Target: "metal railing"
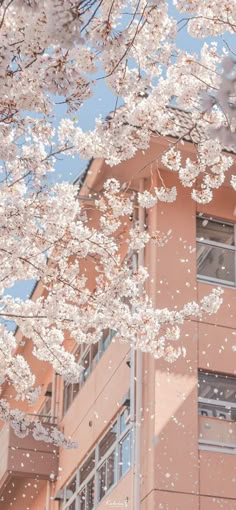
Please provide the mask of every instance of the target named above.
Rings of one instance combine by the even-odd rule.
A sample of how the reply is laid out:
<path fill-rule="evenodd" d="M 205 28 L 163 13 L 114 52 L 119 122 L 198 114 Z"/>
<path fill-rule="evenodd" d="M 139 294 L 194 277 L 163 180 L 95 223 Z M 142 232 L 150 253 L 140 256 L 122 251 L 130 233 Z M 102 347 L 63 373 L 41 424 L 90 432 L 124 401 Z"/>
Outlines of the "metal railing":
<path fill-rule="evenodd" d="M 57 417 L 55 416 L 41 414 L 27 413 L 27 417 L 29 417 L 32 422 L 36 421 L 40 421 L 43 424 L 50 424 L 56 426 L 57 424 Z"/>

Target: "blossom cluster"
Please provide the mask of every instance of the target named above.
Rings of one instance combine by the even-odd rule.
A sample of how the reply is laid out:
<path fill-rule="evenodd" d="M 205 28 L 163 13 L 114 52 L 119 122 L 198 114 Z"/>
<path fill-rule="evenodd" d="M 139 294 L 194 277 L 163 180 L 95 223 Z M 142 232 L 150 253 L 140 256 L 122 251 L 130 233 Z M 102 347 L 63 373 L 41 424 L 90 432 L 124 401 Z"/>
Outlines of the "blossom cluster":
<path fill-rule="evenodd" d="M 80 214 L 81 207 L 75 186 L 69 185 L 62 187 L 57 185 L 57 201 L 61 193 L 61 201 L 55 203 L 55 196 L 48 194 L 40 199 L 44 206 L 41 222 L 35 234 L 35 249 L 48 252 L 51 256 L 48 263 L 40 264 L 31 255 L 32 246 L 29 245 L 23 259 L 23 266 L 19 265 L 19 276 L 33 264 L 34 273 L 43 286 L 44 294 L 36 300 L 13 299 L 10 295 L 2 295 L 0 314 L 5 319 L 14 318 L 23 336 L 33 341 L 33 354 L 40 360 L 50 362 L 56 372 L 62 375 L 68 382 L 78 382 L 83 368 L 76 363 L 72 354 L 66 351 L 63 344 L 65 331 L 79 343 L 98 341 L 103 329 L 109 328 L 117 331 L 117 336 L 123 341 L 127 341 L 156 356 L 164 350 L 162 333 L 162 347 L 160 351 L 158 337 L 162 325 L 171 326 L 182 323 L 192 313 L 199 317 L 203 310 L 208 313 L 216 312 L 221 302 L 220 291 L 213 291 L 200 307 L 191 304 L 180 313 L 154 309 L 146 291 L 140 292 L 140 285 L 144 285 L 148 277 L 147 269 L 140 267 L 134 272 L 130 266 L 128 260 L 121 260 L 120 247 L 125 240 L 131 251 L 141 251 L 151 238 L 163 245 L 171 235 L 171 230 L 165 235 L 159 232 L 151 234 L 141 230 L 138 223 L 132 228 L 125 220 L 135 207 L 133 197 L 121 191 L 118 181 L 111 179 L 105 183 L 104 193 L 94 200 L 94 206 L 100 216 L 100 228 L 90 227 L 89 218 Z M 2 338 L 7 337 L 8 353 L 1 351 L 3 359 L 2 368 L 2 377 L 9 377 L 12 381 L 20 399 L 31 398 L 31 394 L 34 390 L 34 376 L 30 375 L 30 369 L 22 356 L 14 355 L 16 345 L 14 337 L 2 324 Z M 86 272 L 91 264 L 94 272 L 95 286 L 93 290 L 88 290 Z M 48 208 L 57 212 L 56 221 L 52 221 Z M 155 188 L 155 194 L 161 199 L 166 192 Z M 17 265 L 21 254 L 10 253 L 10 262 L 14 254 Z M 81 271 L 80 264 L 86 257 L 87 267 Z M 39 203 L 35 200 L 38 221 L 40 217 Z M 170 332 L 166 335 L 169 342 Z M 10 271 L 6 266 L 5 271 Z"/>
<path fill-rule="evenodd" d="M 193 199 L 197 202 L 205 204 L 210 202 L 213 197 L 213 190 L 219 188 L 224 183 L 225 179 L 226 173 L 233 164 L 233 158 L 230 156 L 225 156 L 222 152 L 222 147 L 220 141 L 209 139 L 199 144 L 198 149 L 197 159 L 193 160 L 188 157 L 183 165 L 180 151 L 173 147 L 170 148 L 162 157 L 162 162 L 166 167 L 172 171 L 178 172 L 180 180 L 183 186 L 193 188 L 191 194 Z M 199 188 L 199 180 L 201 184 Z M 231 183 L 233 185 L 233 179 Z"/>
<path fill-rule="evenodd" d="M 147 151 L 152 137 L 172 135 L 168 150 L 156 156 L 169 171 L 176 172 L 183 186 L 192 187 L 192 199 L 204 204 L 211 200 L 215 189 L 221 186 L 232 165 L 232 156 L 224 152 L 225 134 L 229 136 L 229 126 L 224 124 L 226 114 L 231 133 L 235 135 L 235 107 L 234 103 L 235 77 L 234 65 L 223 59 L 223 76 L 218 71 L 226 51 L 218 51 L 216 44 L 203 44 L 199 57 L 176 47 L 177 21 L 169 14 L 168 1 L 129 0 L 129 10 L 125 1 L 95 0 L 16 0 L 8 2 L 0 1 L 0 83 L 1 87 L 0 112 L 0 251 L 1 255 L 0 282 L 0 316 L 3 321 L 0 325 L 0 383 L 10 381 L 19 399 L 34 402 L 40 391 L 35 386 L 35 377 L 23 355 L 17 352 L 16 340 L 5 324 L 13 319 L 27 342 L 29 338 L 33 345 L 33 353 L 39 360 L 50 362 L 55 371 L 70 382 L 79 381 L 82 369 L 64 346 L 65 332 L 79 343 L 97 342 L 105 328 L 117 330 L 117 337 L 159 358 L 174 361 L 183 351 L 174 343 L 179 337 L 181 324 L 191 316 L 200 317 L 202 313 L 215 313 L 222 302 L 219 291 L 215 291 L 199 305 L 191 302 L 180 312 L 155 309 L 145 291 L 139 292 L 148 277 L 147 269 L 140 267 L 133 272 L 123 252 L 141 251 L 151 239 L 163 246 L 171 235 L 155 232 L 150 235 L 135 222 L 137 201 L 140 207 L 151 208 L 159 201 L 174 202 L 176 198 L 176 187 L 168 188 L 163 184 L 135 195 L 114 179 L 109 179 L 99 194 L 89 190 L 87 203 L 82 204 L 78 185 L 63 183 L 54 184 L 50 178 L 55 169 L 57 157 L 66 155 L 84 158 L 103 158 L 111 167 L 133 157 L 137 151 Z M 175 0 L 176 7 L 189 13 L 188 28 L 193 36 L 216 35 L 227 29 L 232 32 L 235 26 L 235 11 L 223 1 L 205 2 Z M 116 98 L 114 111 L 104 120 L 98 116 L 93 129 L 85 132 L 79 123 L 80 108 L 91 96 L 95 87 L 102 80 Z M 6 293 L 15 283 L 25 279 L 38 281 L 43 289 L 40 297 L 34 301 L 14 298 Z M 0 416 L 8 421 L 23 435 L 29 426 L 27 419 L 17 410 L 11 409 L 0 399 Z M 173 114 L 173 97 L 176 107 L 187 110 L 191 123 L 182 128 Z M 186 140 L 194 142 L 194 154 L 183 162 L 181 148 Z M 94 275 L 94 288 L 88 285 L 88 270 Z M 34 435 L 41 438 L 44 432 L 39 425 Z M 61 118 L 55 123 L 55 108 L 61 112 Z M 230 179 L 232 187 L 236 189 L 236 178 L 233 174 Z M 204 105 L 204 92 L 209 106 Z M 90 221 L 94 213 L 96 221 Z"/>
<path fill-rule="evenodd" d="M 4 399 L 0 399 L 0 419 L 13 428 L 16 435 L 20 438 L 24 438 L 31 434 L 36 441 L 43 441 L 47 443 L 52 443 L 57 446 L 63 447 L 68 449 L 72 448 L 77 447 L 77 443 L 73 442 L 70 438 L 66 438 L 64 434 L 58 430 L 56 426 L 45 427 L 38 417 L 34 417 L 18 409 L 11 409 L 8 402 Z"/>
<path fill-rule="evenodd" d="M 163 187 L 160 188 L 154 187 L 154 193 L 149 192 L 151 191 L 146 190 L 143 192 L 139 192 L 138 195 L 138 203 L 143 207 L 147 208 L 151 208 L 159 201 L 164 202 L 168 202 L 170 203 L 176 201 L 177 191 L 175 186 L 174 186 L 170 189 Z"/>

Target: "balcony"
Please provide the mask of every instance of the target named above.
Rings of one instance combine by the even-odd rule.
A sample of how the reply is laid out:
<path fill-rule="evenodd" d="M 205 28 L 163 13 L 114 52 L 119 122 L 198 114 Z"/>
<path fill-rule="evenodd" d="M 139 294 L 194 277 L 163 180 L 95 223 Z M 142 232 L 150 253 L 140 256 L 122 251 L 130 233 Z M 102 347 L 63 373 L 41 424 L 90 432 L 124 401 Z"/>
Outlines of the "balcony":
<path fill-rule="evenodd" d="M 0 432 L 0 495 L 3 491 L 9 481 L 12 478 L 16 479 L 21 477 L 28 478 L 36 478 L 39 480 L 49 480 L 57 476 L 58 462 L 58 448 L 53 444 L 35 440 L 30 432 L 27 437 L 23 438 L 17 437 L 11 427 L 7 423 Z M 47 423 L 43 426 L 48 429 L 53 426 Z"/>
<path fill-rule="evenodd" d="M 225 453 L 231 453 L 236 454 L 236 422 L 218 418 L 205 416 L 199 416 L 199 449 L 206 449 L 216 451 L 221 451 Z"/>

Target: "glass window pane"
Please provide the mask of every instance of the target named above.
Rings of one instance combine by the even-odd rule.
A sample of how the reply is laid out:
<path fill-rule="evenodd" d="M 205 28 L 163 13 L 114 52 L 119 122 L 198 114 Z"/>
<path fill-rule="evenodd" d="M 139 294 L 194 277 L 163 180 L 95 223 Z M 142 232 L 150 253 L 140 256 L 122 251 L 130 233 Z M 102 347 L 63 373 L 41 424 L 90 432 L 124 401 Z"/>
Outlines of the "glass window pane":
<path fill-rule="evenodd" d="M 235 282 L 235 251 L 230 249 L 207 245 L 201 242 L 197 242 L 197 275 L 204 276 L 210 279 L 210 278 L 222 280 L 233 283 Z"/>
<path fill-rule="evenodd" d="M 201 372 L 199 374 L 199 396 L 204 398 L 229 402 L 236 404 L 236 378 Z"/>
<path fill-rule="evenodd" d="M 98 355 L 99 357 L 100 358 L 107 348 L 111 342 L 116 333 L 117 332 L 113 330 L 106 328 L 108 329 L 103 330 L 103 332 L 101 340 L 99 343 L 100 346 Z"/>
<path fill-rule="evenodd" d="M 106 486 L 106 462 L 104 462 L 100 468 L 98 472 L 98 497 L 99 501 L 102 499 L 105 494 L 107 489 Z"/>
<path fill-rule="evenodd" d="M 112 340 L 116 334 L 117 333 L 114 329 L 110 329 L 110 339 Z"/>
<path fill-rule="evenodd" d="M 69 505 L 68 510 L 76 510 L 76 500 L 75 500 Z"/>
<path fill-rule="evenodd" d="M 79 345 L 76 349 L 76 351 L 74 353 L 75 361 L 78 362 L 81 356 L 81 345 Z"/>
<path fill-rule="evenodd" d="M 76 491 L 76 476 L 73 477 L 73 478 L 66 487 L 66 491 L 70 491 L 71 493 L 72 494 L 68 497 L 66 498 L 69 499 Z"/>
<path fill-rule="evenodd" d="M 50 414 L 51 410 L 51 406 L 52 400 L 51 402 L 51 397 L 47 397 L 45 403 L 45 414 Z"/>
<path fill-rule="evenodd" d="M 81 491 L 80 492 L 78 497 L 79 503 L 79 510 L 86 510 L 86 492 L 85 488 Z"/>
<path fill-rule="evenodd" d="M 93 367 L 95 366 L 98 360 L 98 341 L 96 344 L 92 344 L 91 349 L 91 362 Z"/>
<path fill-rule="evenodd" d="M 92 453 L 84 463 L 80 469 L 80 484 L 84 483 L 83 482 L 93 470 L 95 465 L 95 451 L 92 452 Z"/>
<path fill-rule="evenodd" d="M 88 377 L 90 373 L 91 369 L 90 362 L 90 351 L 88 351 L 86 355 L 82 360 L 81 364 L 84 368 L 82 375 L 84 382 Z"/>
<path fill-rule="evenodd" d="M 72 393 L 73 385 L 71 384 L 70 383 L 67 387 L 67 400 L 68 408 L 71 404 L 72 400 Z"/>
<path fill-rule="evenodd" d="M 234 247 L 234 226 L 209 219 L 205 217 L 197 217 L 197 238 L 201 240 L 207 240 L 221 243 L 229 245 Z"/>
<path fill-rule="evenodd" d="M 131 463 L 131 436 L 129 432 L 120 442 L 120 477 L 121 477 L 129 470 Z"/>
<path fill-rule="evenodd" d="M 72 400 L 72 384 L 67 384 L 65 385 L 64 386 L 64 413 L 66 412 L 71 404 Z"/>
<path fill-rule="evenodd" d="M 203 416 L 214 417 L 221 419 L 232 420 L 236 421 L 236 378 L 201 372 L 199 374 L 199 382 L 198 384 L 200 401 L 199 402 L 199 414 Z"/>
<path fill-rule="evenodd" d="M 115 466 L 116 454 L 115 449 L 110 455 L 107 460 L 106 462 L 107 472 L 107 490 L 111 487 L 112 487 L 115 482 Z"/>
<path fill-rule="evenodd" d="M 50 397 L 46 397 L 42 406 L 39 412 L 42 416 L 49 416 L 51 412 L 51 395 Z"/>
<path fill-rule="evenodd" d="M 104 348 L 106 349 L 108 346 L 112 341 L 112 340 L 116 334 L 116 331 L 112 329 L 110 329 L 108 334 L 104 342 Z"/>
<path fill-rule="evenodd" d="M 99 445 L 99 460 L 102 458 L 116 440 L 117 434 L 117 422 L 116 422 L 100 442 Z"/>
<path fill-rule="evenodd" d="M 74 385 L 73 383 L 73 396 L 72 394 L 73 399 L 75 398 L 79 391 L 80 387 L 79 383 L 75 383 Z"/>
<path fill-rule="evenodd" d="M 127 423 L 129 415 L 129 413 L 128 409 L 125 409 L 123 413 L 121 414 L 120 419 L 120 430 L 121 434 L 124 432 L 127 427 Z"/>
<path fill-rule="evenodd" d="M 95 477 L 94 477 L 88 482 L 87 486 L 87 490 L 86 505 L 86 510 L 93 510 L 94 506 L 95 487 Z"/>
<path fill-rule="evenodd" d="M 84 377 L 84 381 L 87 380 L 88 376 L 89 376 L 91 371 L 91 367 L 89 365 L 88 367 L 83 373 Z"/>
<path fill-rule="evenodd" d="M 109 334 L 110 330 L 109 329 L 105 329 L 103 332 L 102 338 L 101 347 L 102 352 L 104 352 L 106 349 L 109 343 Z"/>

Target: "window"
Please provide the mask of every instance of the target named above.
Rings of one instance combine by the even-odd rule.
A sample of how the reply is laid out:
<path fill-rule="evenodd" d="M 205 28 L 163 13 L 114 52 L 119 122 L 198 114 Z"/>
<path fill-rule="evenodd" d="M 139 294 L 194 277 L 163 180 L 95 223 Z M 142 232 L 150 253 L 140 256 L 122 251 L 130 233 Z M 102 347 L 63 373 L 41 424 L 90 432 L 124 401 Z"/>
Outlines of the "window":
<path fill-rule="evenodd" d="M 89 475 L 93 470 L 95 465 L 95 449 L 90 455 L 86 461 L 85 461 L 80 469 L 80 483 L 81 485 L 84 481 Z"/>
<path fill-rule="evenodd" d="M 112 341 L 112 340 L 116 333 L 114 330 L 110 330 L 108 329 L 104 331 L 101 341 L 101 345 L 100 350 L 101 348 L 101 354 L 104 352 Z"/>
<path fill-rule="evenodd" d="M 115 473 L 116 465 L 115 467 L 116 459 L 116 454 L 115 449 L 109 456 L 106 460 L 101 466 L 98 471 L 98 483 L 99 493 L 98 497 L 99 501 L 100 501 L 109 489 L 114 485 L 115 481 Z"/>
<path fill-rule="evenodd" d="M 70 406 L 72 402 L 75 398 L 79 391 L 80 387 L 80 383 L 73 383 L 73 384 L 65 382 L 64 387 L 64 414 Z"/>
<path fill-rule="evenodd" d="M 62 508 L 66 510 L 76 510 L 76 496 L 77 478 L 75 474 L 72 479 L 68 482 L 64 490 L 64 497 L 62 505 L 60 505 L 60 509 Z"/>
<path fill-rule="evenodd" d="M 98 472 L 98 488 L 99 486 L 98 499 L 100 501 L 102 499 L 106 492 L 106 461 L 100 468 Z"/>
<path fill-rule="evenodd" d="M 131 439 L 130 434 L 127 434 L 120 442 L 120 460 L 119 464 L 120 470 L 120 477 L 124 476 L 125 473 L 129 470 L 131 463 Z"/>
<path fill-rule="evenodd" d="M 87 379 L 90 373 L 91 369 L 91 348 L 90 348 L 83 357 L 80 361 L 84 368 L 84 370 L 81 377 L 81 383 L 85 382 Z"/>
<path fill-rule="evenodd" d="M 108 431 L 100 442 L 99 444 L 98 451 L 98 459 L 100 460 L 106 453 L 116 441 L 117 435 L 117 422 L 115 422 L 115 423 Z"/>
<path fill-rule="evenodd" d="M 123 412 L 120 417 L 120 427 L 121 433 L 125 431 L 130 420 L 130 409 L 128 408 L 126 408 Z"/>
<path fill-rule="evenodd" d="M 79 506 L 80 510 L 86 510 L 86 488 L 84 487 L 80 492 L 78 498 Z"/>
<path fill-rule="evenodd" d="M 200 371 L 199 374 L 199 382 L 198 386 L 199 390 L 199 415 L 204 416 L 213 417 L 225 420 L 236 421 L 236 378 L 228 376 Z"/>
<path fill-rule="evenodd" d="M 44 394 L 45 397 L 43 403 L 40 408 L 38 412 L 38 414 L 42 423 L 49 423 L 53 422 L 53 419 L 55 422 L 55 417 L 52 417 L 52 382 L 50 382 L 47 386 L 46 390 Z"/>
<path fill-rule="evenodd" d="M 215 282 L 220 282 L 227 285 L 236 286 L 236 261 L 235 230 L 235 225 L 231 223 L 222 221 L 217 219 L 201 215 L 197 217 L 197 276 L 203 280 Z"/>
<path fill-rule="evenodd" d="M 80 383 L 75 383 L 71 384 L 66 382 L 64 384 L 64 396 L 63 409 L 64 413 L 65 413 L 78 393 L 80 388 Z M 74 353 L 75 361 L 79 362 L 80 359 L 83 346 L 81 345 L 76 348 L 76 349 Z"/>
<path fill-rule="evenodd" d="M 68 491 L 72 494 L 74 494 L 76 491 L 76 476 L 74 476 L 67 486 L 66 490 L 67 488 L 67 492 Z"/>
<path fill-rule="evenodd" d="M 94 508 L 95 498 L 95 476 L 93 476 L 90 480 L 87 485 L 87 498 L 86 496 L 87 504 L 87 510 L 91 510 Z"/>
<path fill-rule="evenodd" d="M 92 510 L 94 509 L 95 499 L 94 500 L 95 494 L 95 476 L 92 476 L 92 477 L 83 488 L 79 493 L 77 498 L 78 502 L 78 506 L 79 510 Z"/>
<path fill-rule="evenodd" d="M 130 423 L 124 419 L 126 415 L 123 411 L 108 429 L 84 462 L 80 466 L 76 474 L 66 486 L 64 490 L 64 501 L 60 510 L 94 510 L 107 493 L 129 469 L 131 465 L 131 439 L 132 435 Z"/>
<path fill-rule="evenodd" d="M 199 371 L 199 402 L 198 406 L 199 418 L 199 449 L 216 451 L 225 453 L 236 454 L 236 377 L 226 376 L 218 374 Z"/>
<path fill-rule="evenodd" d="M 81 376 L 80 382 L 76 384 L 70 384 L 65 382 L 64 387 L 64 404 L 63 409 L 65 414 L 68 409 L 83 385 L 86 381 L 107 348 L 111 342 L 116 333 L 114 330 L 105 329 L 103 333 L 102 338 L 95 344 L 90 345 L 84 344 L 80 345 L 76 350 L 74 354 L 75 358 L 84 368 L 84 370 Z"/>
<path fill-rule="evenodd" d="M 50 416 L 51 412 L 51 397 L 46 397 L 42 406 L 40 409 L 39 414 L 46 417 L 46 416 Z"/>

